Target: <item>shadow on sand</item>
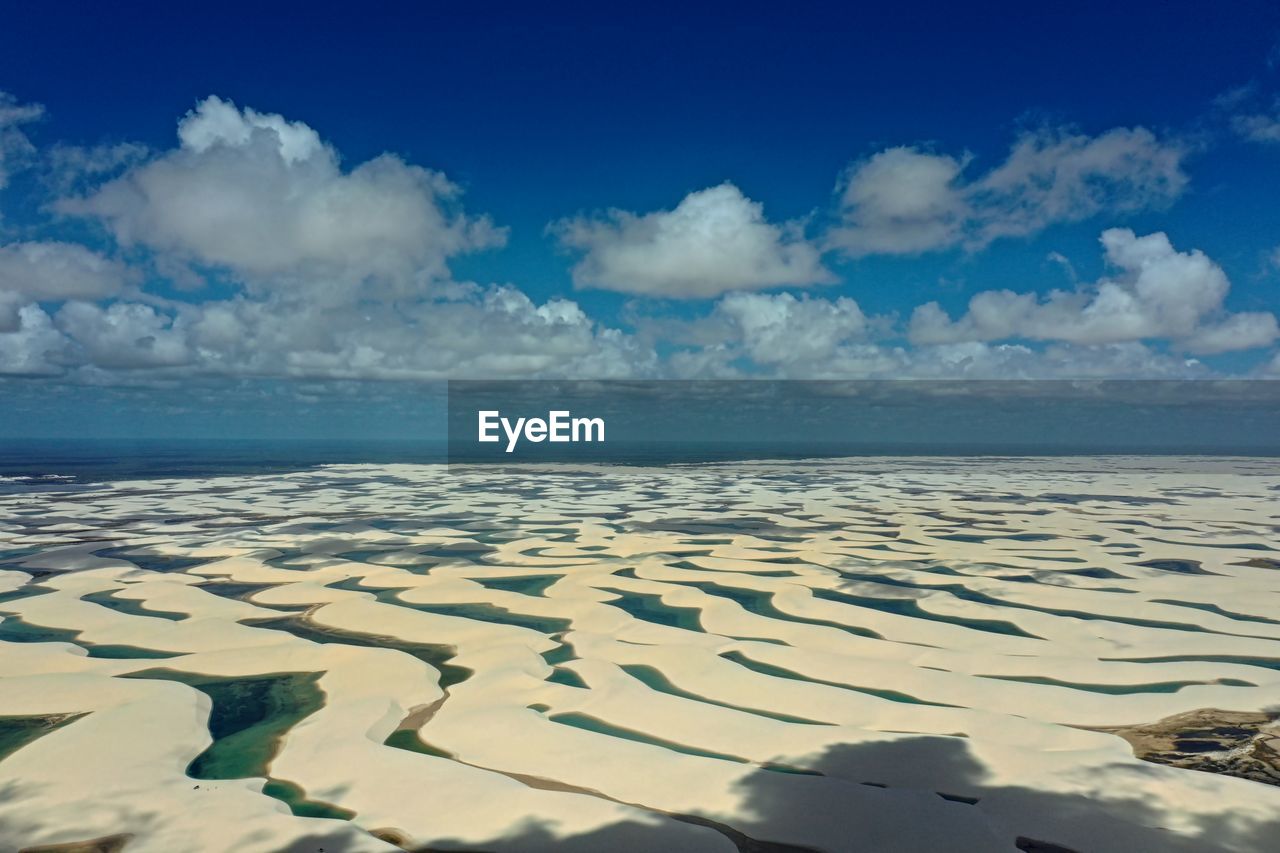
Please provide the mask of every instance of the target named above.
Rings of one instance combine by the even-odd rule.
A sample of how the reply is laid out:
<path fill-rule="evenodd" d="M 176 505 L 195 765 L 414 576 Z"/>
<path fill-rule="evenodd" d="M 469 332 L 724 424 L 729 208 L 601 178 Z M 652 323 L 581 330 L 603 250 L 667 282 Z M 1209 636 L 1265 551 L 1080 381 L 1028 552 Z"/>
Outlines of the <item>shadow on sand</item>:
<path fill-rule="evenodd" d="M 791 853 L 821 849 L 846 853 L 883 853 L 888 850 L 991 853 L 998 851 L 1033 853 L 1130 853 L 1137 850 L 1170 853 L 1208 853 L 1213 850 L 1246 853 L 1275 849 L 1280 835 L 1280 815 L 1268 821 L 1253 821 L 1236 813 L 1228 800 L 1212 815 L 1171 815 L 1142 796 L 1136 783 L 1151 780 L 1144 765 L 1117 764 L 1106 768 L 1105 781 L 1114 788 L 1086 796 L 990 783 L 985 769 L 960 738 L 916 737 L 891 742 L 836 746 L 804 764 L 827 778 L 798 777 L 800 784 L 778 784 L 777 774 L 764 771 L 750 775 L 741 783 L 742 807 L 731 829 L 694 815 L 668 815 L 676 819 L 716 829 L 744 853 Z M 544 823 L 532 823 L 521 834 L 499 840 L 492 849 L 523 851 L 561 850 L 586 853 L 608 850 L 644 850 L 653 828 L 639 822 L 624 822 L 581 835 L 562 837 Z M 823 823 L 842 842 L 800 847 L 776 841 L 784 827 Z M 962 815 L 961 809 L 973 809 L 972 817 L 989 831 L 991 843 L 971 847 L 946 835 L 946 826 Z M 814 797 L 808 780 L 837 788 L 854 808 L 833 811 L 831 796 Z M 484 849 L 445 841 L 415 850 Z M 867 820 L 866 795 L 884 799 Z M 1166 828 L 1177 820 L 1182 828 L 1178 833 Z M 937 845 L 920 846 L 932 835 Z"/>

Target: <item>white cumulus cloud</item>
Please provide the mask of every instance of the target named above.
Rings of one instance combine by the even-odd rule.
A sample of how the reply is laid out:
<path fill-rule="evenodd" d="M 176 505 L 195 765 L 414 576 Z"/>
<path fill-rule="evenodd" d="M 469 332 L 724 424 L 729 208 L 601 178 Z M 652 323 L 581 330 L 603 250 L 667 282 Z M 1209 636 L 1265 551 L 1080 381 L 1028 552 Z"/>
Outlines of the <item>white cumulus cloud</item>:
<path fill-rule="evenodd" d="M 1269 313 L 1228 313 L 1222 305 L 1231 285 L 1221 268 L 1200 251 L 1178 252 L 1162 232 L 1140 237 L 1127 229 L 1108 229 L 1101 236 L 1107 262 L 1117 271 L 1075 291 L 1054 290 L 1045 296 L 1006 290 L 981 292 L 971 297 L 966 314 L 953 321 L 935 301 L 918 307 L 911 318 L 910 335 L 913 344 L 929 344 L 1020 339 L 1092 345 L 1167 339 L 1189 352 L 1207 354 L 1267 346 L 1278 334 L 1275 317 Z"/>
<path fill-rule="evenodd" d="M 426 280 L 447 277 L 447 260 L 458 254 L 501 244 L 505 235 L 486 218 L 470 218 L 454 208 L 461 190 L 444 176 L 385 154 L 345 171 L 335 150 L 308 126 L 209 97 L 179 123 L 179 147 L 131 169 L 87 196 L 62 200 L 61 212 L 100 219 L 123 246 L 142 245 L 171 258 L 227 269 L 253 290 L 308 289 L 315 298 L 346 298 L 363 286 L 393 295 L 415 292 Z"/>
<path fill-rule="evenodd" d="M 576 286 L 652 296 L 679 298 L 710 298 L 729 291 L 834 282 L 833 276 L 822 266 L 818 249 L 804 237 L 799 224 L 774 225 L 765 218 L 762 205 L 746 197 L 736 186 L 727 183 L 688 194 L 674 209 L 641 214 L 615 210 L 600 218 L 579 217 L 554 223 L 551 228 L 564 246 L 584 253 L 571 272 Z"/>
<path fill-rule="evenodd" d="M 209 97 L 179 122 L 177 146 L 159 153 L 127 143 L 34 151 L 22 130 L 42 109 L 0 99 L 0 165 L 45 163 L 43 187 L 64 195 L 56 210 L 99 223 L 116 246 L 31 239 L 0 246 L 0 374 L 77 382 L 128 383 L 257 378 L 328 381 L 427 380 L 459 377 L 551 378 L 776 376 L 798 378 L 1195 376 L 1213 373 L 1193 356 L 1274 346 L 1280 333 L 1272 313 L 1228 311 L 1230 283 L 1222 269 L 1200 251 L 1177 251 L 1163 233 L 1140 236 L 1119 227 L 1102 234 L 1107 273 L 1080 284 L 1068 259 L 1051 255 L 1069 274 L 1067 288 L 978 291 L 954 319 L 934 301 L 917 307 L 904 328 L 895 315 L 871 316 L 850 296 L 822 297 L 775 290 L 836 282 L 822 262 L 822 252 L 911 254 L 946 247 L 978 248 L 1000 238 L 1030 234 L 1052 224 L 1165 204 L 1184 191 L 1183 148 L 1140 128 L 1090 136 L 1060 131 L 1025 134 L 998 166 L 974 175 L 972 159 L 904 146 L 885 150 L 854 166 L 841 181 L 840 222 L 822 242 L 807 238 L 802 222 L 770 222 L 762 206 L 729 183 L 690 193 L 672 209 L 638 213 L 619 210 L 553 222 L 548 231 L 576 255 L 575 285 L 657 297 L 716 300 L 693 311 L 674 312 L 663 302 L 635 300 L 627 322 L 603 323 L 570 298 L 535 300 L 514 285 L 456 282 L 448 268 L 457 255 L 501 244 L 505 232 L 461 209 L 459 188 L 442 175 L 388 154 L 351 166 L 309 125 Z M 219 284 L 216 298 L 199 291 L 211 277 Z M 1257 375 L 1277 372 L 1278 355 Z"/>
<path fill-rule="evenodd" d="M 818 368 L 835 357 L 841 349 L 865 338 L 868 321 L 856 301 L 850 298 L 822 299 L 795 296 L 789 293 L 772 294 L 734 293 L 726 296 L 716 304 L 715 313 L 731 322 L 733 336 L 751 360 L 760 365 Z"/>
<path fill-rule="evenodd" d="M 73 301 L 63 306 L 54 317 L 55 326 L 68 337 L 73 359 L 107 370 L 125 370 L 184 365 L 190 362 L 191 356 L 182 329 L 175 326 L 173 318 L 147 305 L 123 302 L 116 302 L 105 308 L 93 304 Z"/>
<path fill-rule="evenodd" d="M 37 305 L 15 306 L 17 320 L 16 329 L 0 332 L 0 375 L 17 376 L 58 376 L 65 372 L 65 351 L 68 344 L 66 337 L 57 330 L 48 314 Z"/>
<path fill-rule="evenodd" d="M 290 293 L 261 298 L 241 296 L 197 304 L 150 305 L 117 300 L 106 306 L 70 300 L 50 317 L 37 305 L 15 307 L 20 321 L 14 331 L 0 334 L 0 374 L 43 374 L 70 377 L 149 376 L 155 378 L 199 376 L 321 379 L 425 380 L 464 377 L 553 377 L 598 378 L 651 375 L 656 369 L 656 355 L 632 336 L 596 323 L 572 300 L 554 299 L 538 304 L 511 286 L 461 286 L 450 297 L 399 304 L 326 305 Z"/>
<path fill-rule="evenodd" d="M 966 161 L 907 147 L 896 147 L 879 152 L 850 170 L 845 179 L 841 200 L 844 224 L 829 235 L 830 242 L 850 255 L 917 253 L 956 244 L 964 237 L 964 230 L 974 213 L 958 180 Z"/>
<path fill-rule="evenodd" d="M 1079 221 L 1104 212 L 1120 213 L 1165 205 L 1180 196 L 1188 182 L 1181 165 L 1187 150 L 1179 143 L 1160 140 L 1146 128 L 1116 128 L 1095 137 L 1056 129 L 1029 133 L 1018 138 L 1004 162 L 978 177 L 965 176 L 972 157 L 957 158 L 913 147 L 894 147 L 881 152 L 851 167 L 841 182 L 841 223 L 826 236 L 828 245 L 854 257 L 875 254 L 912 254 L 958 246 L 980 248 L 999 238 L 1030 235 L 1055 223 Z"/>
<path fill-rule="evenodd" d="M 62 242 L 19 242 L 0 247 L 0 331 L 15 331 L 18 327 L 18 308 L 26 303 L 42 301 L 61 301 L 69 299 L 93 300 L 115 295 L 123 289 L 132 277 L 123 265 L 77 244 Z"/>

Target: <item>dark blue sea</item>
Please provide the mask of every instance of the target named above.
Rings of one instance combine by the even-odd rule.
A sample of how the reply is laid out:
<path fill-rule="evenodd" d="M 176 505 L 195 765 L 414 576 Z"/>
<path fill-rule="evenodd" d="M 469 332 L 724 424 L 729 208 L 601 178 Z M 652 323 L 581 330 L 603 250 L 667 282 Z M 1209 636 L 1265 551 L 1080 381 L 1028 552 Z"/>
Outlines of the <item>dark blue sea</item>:
<path fill-rule="evenodd" d="M 1280 457 L 1280 447 L 1275 444 L 1234 446 L 1112 444 L 1092 445 L 927 444 L 752 442 L 620 442 L 591 446 L 559 446 L 552 452 L 493 455 L 471 458 L 450 453 L 445 441 L 224 440 L 106 440 L 0 439 L 0 492 L 71 489 L 87 484 L 116 481 L 266 474 L 306 470 L 330 464 L 418 464 L 460 462 L 508 464 L 526 462 L 592 462 L 638 465 L 688 464 L 748 460 L 792 460 L 846 457 L 902 456 L 1001 457 L 1103 455 L 1186 455 Z"/>

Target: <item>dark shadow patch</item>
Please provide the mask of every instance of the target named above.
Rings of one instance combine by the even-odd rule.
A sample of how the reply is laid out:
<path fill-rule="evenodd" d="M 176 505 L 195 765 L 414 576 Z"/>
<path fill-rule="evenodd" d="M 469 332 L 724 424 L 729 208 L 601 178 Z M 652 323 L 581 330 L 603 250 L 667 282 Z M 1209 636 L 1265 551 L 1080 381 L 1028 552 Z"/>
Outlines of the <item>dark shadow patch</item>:
<path fill-rule="evenodd" d="M 88 712 L 73 714 L 33 715 L 18 715 L 0 716 L 0 761 L 40 738 L 74 722 L 86 716 Z"/>

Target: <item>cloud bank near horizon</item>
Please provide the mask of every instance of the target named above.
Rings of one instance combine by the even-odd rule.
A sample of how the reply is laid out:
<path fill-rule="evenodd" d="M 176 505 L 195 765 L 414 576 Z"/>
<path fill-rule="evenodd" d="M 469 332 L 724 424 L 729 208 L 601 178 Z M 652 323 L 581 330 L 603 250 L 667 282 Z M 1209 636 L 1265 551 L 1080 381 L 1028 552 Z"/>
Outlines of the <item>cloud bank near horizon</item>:
<path fill-rule="evenodd" d="M 463 189 L 444 174 L 388 153 L 352 165 L 311 125 L 211 95 L 178 121 L 176 145 L 156 152 L 136 144 L 37 147 L 28 134 L 44 109 L 0 94 L 0 189 L 22 172 L 40 174 L 47 233 L 0 233 L 0 376 L 100 384 L 164 381 L 187 377 L 406 380 L 494 377 L 1176 377 L 1214 375 L 1202 358 L 1233 352 L 1265 352 L 1254 375 L 1280 375 L 1279 328 L 1271 310 L 1232 310 L 1228 275 L 1195 246 L 1176 245 L 1164 232 L 1100 227 L 1103 276 L 1070 289 L 979 289 L 957 317 L 929 299 L 898 316 L 865 310 L 842 283 L 834 265 L 850 258 L 987 251 L 1058 225 L 1165 208 L 1187 192 L 1190 144 L 1140 127 L 1111 129 L 1095 136 L 1057 127 L 1018 135 L 1004 161 L 982 172 L 971 157 L 897 145 L 851 163 L 826 210 L 805 220 L 777 221 L 731 181 L 692 191 L 666 209 L 578 214 L 549 223 L 546 236 L 570 255 L 575 290 L 625 293 L 643 307 L 637 322 L 601 321 L 579 296 L 533 300 L 518 283 L 463 281 L 452 272 L 459 258 L 502 249 L 510 232 L 486 214 L 467 211 Z M 1271 141 L 1257 113 L 1244 113 L 1231 126 L 1249 140 Z"/>

